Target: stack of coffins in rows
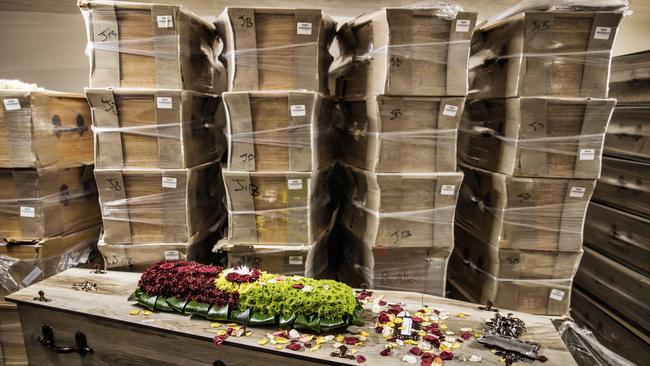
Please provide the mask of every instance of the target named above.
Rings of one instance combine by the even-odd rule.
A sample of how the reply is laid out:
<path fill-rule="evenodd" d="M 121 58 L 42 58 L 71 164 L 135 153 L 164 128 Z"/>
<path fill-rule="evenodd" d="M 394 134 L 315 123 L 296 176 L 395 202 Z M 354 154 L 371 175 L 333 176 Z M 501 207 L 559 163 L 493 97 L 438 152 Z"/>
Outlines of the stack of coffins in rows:
<path fill-rule="evenodd" d="M 456 5 L 442 5 L 437 7 L 417 9 L 389 8 L 354 19 L 342 26 L 338 32 L 343 50 L 333 73 L 337 83 L 337 92 L 342 98 L 341 107 L 344 117 L 341 180 L 344 196 L 338 223 L 342 233 L 342 260 L 338 269 L 340 278 L 354 286 L 367 285 L 374 288 L 417 291 L 444 296 L 448 258 L 454 245 L 453 232 L 455 206 L 463 174 L 456 171 L 456 136 L 468 89 L 467 78 L 470 42 L 476 22 L 476 14 L 464 12 Z"/>
<path fill-rule="evenodd" d="M 200 259 L 202 254 L 211 250 L 209 234 L 225 221 L 224 191 L 219 161 L 226 149 L 226 140 L 223 131 L 224 118 L 219 95 L 225 82 L 225 71 L 217 59 L 218 39 L 214 25 L 178 6 L 131 3 L 82 1 L 80 5 L 86 24 L 91 72 L 86 95 L 92 111 L 95 153 L 95 176 L 98 186 L 104 230 L 99 246 L 109 268 L 141 270 L 161 259 Z"/>
<path fill-rule="evenodd" d="M 573 294 L 572 315 L 578 322 L 586 324 L 604 344 L 640 364 L 648 362 L 642 357 L 650 342 L 650 325 L 648 307 L 650 288 L 650 192 L 650 111 L 650 51 L 613 58 L 610 86 L 610 95 L 618 100 L 605 139 L 602 175 L 597 184 L 587 212 L 584 235 L 585 254 L 576 275 Z"/>
<path fill-rule="evenodd" d="M 226 189 L 229 224 L 227 236 L 217 247 L 227 253 L 229 265 L 243 264 L 252 265 L 274 273 L 318 275 L 328 266 L 327 256 L 314 259 L 318 249 L 324 246 L 332 227 L 338 203 L 329 189 L 337 152 L 333 126 L 336 115 L 334 100 L 329 94 L 327 73 L 332 57 L 328 51 L 334 37 L 335 22 L 318 9 L 226 8 L 215 23 L 225 46 L 221 58 L 227 68 L 227 92 L 222 93 L 226 116 L 226 134 L 228 141 L 226 169 L 223 174 Z"/>
<path fill-rule="evenodd" d="M 498 307 L 540 314 L 563 315 L 569 311 L 571 285 L 582 255 L 582 239 L 585 212 L 601 169 L 602 145 L 616 100 L 607 99 L 611 49 L 623 13 L 609 9 L 551 8 L 545 10 L 537 9 L 504 14 L 487 21 L 476 33 L 472 43 L 470 77 L 471 89 L 459 130 L 458 158 L 465 177 L 456 214 L 456 246 L 450 262 L 450 282 L 472 301 L 484 303 L 490 301 Z"/>

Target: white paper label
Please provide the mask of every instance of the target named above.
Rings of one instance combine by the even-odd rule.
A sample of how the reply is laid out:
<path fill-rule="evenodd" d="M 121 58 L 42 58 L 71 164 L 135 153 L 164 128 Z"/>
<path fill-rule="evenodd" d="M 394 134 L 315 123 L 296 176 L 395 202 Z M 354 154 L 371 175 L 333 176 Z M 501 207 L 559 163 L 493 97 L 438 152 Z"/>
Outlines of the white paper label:
<path fill-rule="evenodd" d="M 595 149 L 580 149 L 579 158 L 579 160 L 594 160 L 595 156 Z"/>
<path fill-rule="evenodd" d="M 156 98 L 157 102 L 157 108 L 160 109 L 172 109 L 172 98 L 170 97 L 158 97 Z"/>
<path fill-rule="evenodd" d="M 306 114 L 306 109 L 305 105 L 291 105 L 290 110 L 292 111 L 290 112 L 292 117 L 305 116 Z"/>
<path fill-rule="evenodd" d="M 4 106 L 7 111 L 18 110 L 22 109 L 19 100 L 16 98 L 10 98 L 8 99 L 4 99 L 3 102 Z"/>
<path fill-rule="evenodd" d="M 458 32 L 469 32 L 471 23 L 471 20 L 456 19 L 456 27 L 455 31 Z"/>
<path fill-rule="evenodd" d="M 177 179 L 172 177 L 162 177 L 162 187 L 165 188 L 177 188 Z"/>
<path fill-rule="evenodd" d="M 297 34 L 304 35 L 311 35 L 312 33 L 312 23 L 304 22 L 298 22 L 297 25 Z"/>
<path fill-rule="evenodd" d="M 577 187 L 577 186 L 571 188 L 569 196 L 571 197 L 580 198 L 584 197 L 585 191 L 586 193 L 586 188 L 582 187 Z"/>
<path fill-rule="evenodd" d="M 554 300 L 561 301 L 563 300 L 565 293 L 564 291 L 556 289 L 552 289 L 552 290 L 550 293 L 549 298 Z"/>
<path fill-rule="evenodd" d="M 459 108 L 458 106 L 450 105 L 449 106 L 448 104 L 444 106 L 443 112 L 442 114 L 446 116 L 455 117 Z"/>
<path fill-rule="evenodd" d="M 179 260 L 180 258 L 180 252 L 177 250 L 168 250 L 164 252 L 164 259 L 167 260 Z"/>
<path fill-rule="evenodd" d="M 171 15 L 163 15 L 161 16 L 157 16 L 157 22 L 158 28 L 173 28 L 173 19 Z"/>
<path fill-rule="evenodd" d="M 455 185 L 443 185 L 441 188 L 440 194 L 443 195 L 454 195 L 455 191 Z"/>
<path fill-rule="evenodd" d="M 289 256 L 289 264 L 292 265 L 302 265 L 303 263 L 303 257 L 301 256 Z"/>
<path fill-rule="evenodd" d="M 403 335 L 410 336 L 412 331 L 412 319 L 410 318 L 403 318 L 402 320 L 402 324 L 400 334 Z"/>
<path fill-rule="evenodd" d="M 35 208 L 33 207 L 21 206 L 20 209 L 20 216 L 23 217 L 31 217 L 31 218 L 35 217 Z"/>
<path fill-rule="evenodd" d="M 42 271 L 39 267 L 35 267 L 22 281 L 22 282 L 25 286 L 29 286 L 42 272 Z"/>
<path fill-rule="evenodd" d="M 596 30 L 594 35 L 594 39 L 608 40 L 610 36 L 611 32 L 611 28 L 609 27 L 596 27 Z"/>
<path fill-rule="evenodd" d="M 302 189 L 302 179 L 288 179 L 288 189 L 291 190 L 298 190 Z"/>

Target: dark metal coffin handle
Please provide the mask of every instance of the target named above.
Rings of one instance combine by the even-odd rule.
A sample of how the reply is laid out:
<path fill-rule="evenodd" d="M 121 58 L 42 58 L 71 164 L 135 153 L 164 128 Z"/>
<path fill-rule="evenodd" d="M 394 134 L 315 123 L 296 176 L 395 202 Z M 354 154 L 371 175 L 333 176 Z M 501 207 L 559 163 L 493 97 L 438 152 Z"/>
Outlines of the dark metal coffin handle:
<path fill-rule="evenodd" d="M 51 351 L 57 353 L 79 353 L 82 357 L 89 353 L 93 353 L 93 348 L 87 344 L 87 340 L 85 335 L 81 332 L 77 331 L 75 335 L 75 345 L 68 347 L 56 347 L 54 339 L 54 334 L 53 330 L 51 326 L 46 324 L 42 328 L 42 335 L 39 339 L 39 343 L 44 346 Z"/>

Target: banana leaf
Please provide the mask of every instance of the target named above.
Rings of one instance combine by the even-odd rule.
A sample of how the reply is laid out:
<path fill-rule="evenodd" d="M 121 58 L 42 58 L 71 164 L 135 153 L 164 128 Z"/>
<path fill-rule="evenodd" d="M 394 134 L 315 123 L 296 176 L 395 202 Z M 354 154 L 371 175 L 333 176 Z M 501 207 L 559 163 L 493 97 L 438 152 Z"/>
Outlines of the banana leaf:
<path fill-rule="evenodd" d="M 250 321 L 251 313 L 250 309 L 241 310 L 235 309 L 233 309 L 230 313 L 229 320 L 232 321 L 247 325 L 250 325 Z"/>
<path fill-rule="evenodd" d="M 261 325 L 269 325 L 267 324 L 275 325 L 276 323 L 276 317 L 275 315 L 256 313 L 258 312 L 253 312 L 250 318 L 250 325 L 256 326 Z"/>
<path fill-rule="evenodd" d="M 361 317 L 356 315 L 353 315 L 351 318 L 350 324 L 356 326 L 364 326 L 365 324 L 365 323 Z"/>
<path fill-rule="evenodd" d="M 209 309 L 206 318 L 210 320 L 219 321 L 226 321 L 228 320 L 229 310 L 229 306 L 228 304 L 222 307 L 214 306 L 213 306 Z"/>
<path fill-rule="evenodd" d="M 157 311 L 161 311 L 172 312 L 175 310 L 168 304 L 167 300 L 169 299 L 159 296 L 155 303 L 155 310 Z"/>
<path fill-rule="evenodd" d="M 292 314 L 288 316 L 280 315 L 279 318 L 279 327 L 283 329 L 291 328 L 296 319 L 296 314 Z"/>
<path fill-rule="evenodd" d="M 138 297 L 138 304 L 143 305 L 141 306 L 145 307 L 150 310 L 153 311 L 155 310 L 155 305 L 158 298 L 158 296 L 151 296 L 143 293 L 142 295 Z"/>
<path fill-rule="evenodd" d="M 128 301 L 137 301 L 139 298 L 143 293 L 143 292 L 140 288 L 136 288 L 136 290 L 128 297 Z"/>
<path fill-rule="evenodd" d="M 185 307 L 184 312 L 185 314 L 198 315 L 203 317 L 207 317 L 210 306 L 209 304 L 201 303 L 191 300 Z"/>
<path fill-rule="evenodd" d="M 175 297 L 170 297 L 172 298 L 167 298 L 167 302 L 171 308 L 181 313 L 183 313 L 185 308 L 189 301 L 185 300 L 180 300 Z"/>
<path fill-rule="evenodd" d="M 347 326 L 348 325 L 346 321 L 341 317 L 342 318 L 328 319 L 321 319 L 320 322 L 320 328 L 322 332 L 327 332 L 338 328 L 342 328 Z"/>
<path fill-rule="evenodd" d="M 294 323 L 294 328 L 298 329 L 302 329 L 312 331 L 319 333 L 321 332 L 320 325 L 320 317 L 316 316 L 308 317 L 302 314 L 298 314 Z"/>

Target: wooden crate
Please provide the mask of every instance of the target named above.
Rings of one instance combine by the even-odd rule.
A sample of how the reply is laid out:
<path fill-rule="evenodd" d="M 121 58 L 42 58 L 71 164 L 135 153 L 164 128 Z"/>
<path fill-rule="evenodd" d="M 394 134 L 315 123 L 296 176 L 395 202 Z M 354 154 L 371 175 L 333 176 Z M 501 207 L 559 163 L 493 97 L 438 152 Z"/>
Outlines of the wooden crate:
<path fill-rule="evenodd" d="M 607 305 L 623 318 L 642 329 L 650 330 L 650 311 L 647 305 L 650 300 L 650 277 L 637 272 L 585 246 L 585 253 L 579 269 L 575 277 L 575 285 L 595 297 L 601 299 L 606 299 Z"/>
<path fill-rule="evenodd" d="M 465 174 L 459 196 L 456 214 L 456 221 L 499 248 L 571 251 L 579 251 L 582 244 L 584 219 L 588 203 L 594 189 L 596 180 L 541 178 L 521 178 L 490 172 L 463 164 L 458 164 Z"/>
<path fill-rule="evenodd" d="M 95 175 L 97 182 L 104 226 L 104 243 L 111 244 L 182 243 L 192 242 L 226 214 L 222 202 L 225 196 L 221 177 L 221 170 L 218 163 L 213 162 L 186 169 L 155 169 L 147 170 L 95 169 Z"/>
<path fill-rule="evenodd" d="M 456 146 L 457 130 L 463 110 L 465 98 L 461 97 L 435 98 L 395 97 L 380 95 L 361 99 L 348 98 L 343 102 L 346 118 L 343 139 L 342 160 L 348 163 L 367 170 L 379 172 L 439 172 L 456 170 Z"/>
<path fill-rule="evenodd" d="M 0 237 L 5 241 L 37 241 L 41 239 L 79 230 L 91 226 L 100 222 L 100 213 L 97 201 L 97 192 L 92 173 L 92 165 L 73 168 L 57 169 L 0 169 L 0 184 L 3 188 L 0 192 Z"/>
<path fill-rule="evenodd" d="M 611 68 L 610 93 L 611 97 L 616 98 L 619 103 L 650 103 L 650 51 L 643 51 L 637 53 L 618 56 L 613 58 Z"/>
<path fill-rule="evenodd" d="M 164 169 L 185 168 L 220 159 L 226 148 L 226 139 L 222 130 L 224 126 L 223 111 L 217 113 L 220 102 L 217 96 L 186 91 L 171 90 L 121 89 L 86 89 L 86 94 L 92 109 L 95 141 L 95 153 L 96 169 L 142 168 L 160 168 Z"/>
<path fill-rule="evenodd" d="M 468 102 L 459 130 L 458 155 L 461 161 L 486 169 L 516 176 L 531 177 L 582 178 L 597 179 L 600 174 L 603 141 L 606 129 L 616 101 L 612 99 L 591 99 L 543 98 L 474 99 Z"/>
<path fill-rule="evenodd" d="M 612 46 L 623 13 L 619 11 L 526 11 L 498 21 L 489 23 L 477 31 L 472 43 L 469 78 L 473 96 L 480 98 L 491 98 L 533 96 L 584 97 L 606 98 L 608 93 L 609 72 Z"/>
<path fill-rule="evenodd" d="M 0 168 L 35 168 L 56 167 L 60 168 L 75 167 L 93 163 L 91 121 L 88 105 L 83 95 L 48 91 L 17 91 L 1 90 L 0 94 L 3 104 L 0 110 Z"/>
<path fill-rule="evenodd" d="M 228 70 L 228 91 L 294 90 L 298 89 L 328 93 L 328 69 L 333 57 L 327 51 L 333 40 L 336 23 L 319 9 L 236 8 L 227 7 L 216 21 L 217 30 L 224 43 L 224 51 L 221 57 Z"/>
<path fill-rule="evenodd" d="M 6 366 L 28 366 L 27 357 L 18 310 L 16 305 L 12 303 L 6 302 L 0 299 L 0 362 Z"/>
<path fill-rule="evenodd" d="M 648 219 L 593 202 L 590 202 L 585 222 L 584 235 L 585 245 L 606 255 L 610 258 L 628 267 L 646 275 L 650 274 L 650 226 L 650 219 Z"/>
<path fill-rule="evenodd" d="M 438 8 L 408 9 L 404 8 L 385 8 L 379 11 L 358 17 L 343 25 L 339 30 L 340 38 L 345 50 L 344 60 L 351 61 L 338 82 L 344 88 L 340 93 L 346 96 L 369 96 L 379 94 L 406 96 L 466 96 L 468 91 L 467 75 L 470 43 L 476 22 L 477 13 L 459 12 L 444 7 Z"/>
<path fill-rule="evenodd" d="M 646 163 L 650 163 L 650 124 L 647 117 L 650 113 L 650 96 L 648 102 L 642 103 L 618 104 L 615 108 L 605 137 L 604 154 L 606 155 L 641 161 Z"/>
<path fill-rule="evenodd" d="M 596 186 L 593 196 L 593 201 L 609 206 L 637 215 L 650 219 L 650 176 L 650 164 L 615 158 L 613 157 L 604 157 L 602 175 Z"/>
<path fill-rule="evenodd" d="M 455 208 L 463 177 L 463 173 L 373 173 L 343 164 L 342 186 L 345 191 L 346 201 L 341 208 L 339 223 L 360 238 L 370 247 L 424 247 L 447 248 L 453 247 L 453 228 Z"/>
<path fill-rule="evenodd" d="M 333 125 L 335 121 L 333 100 L 313 92 L 297 92 L 236 92 L 223 94 L 227 117 L 228 151 L 228 169 L 238 171 L 311 171 L 333 164 L 336 152 Z"/>
<path fill-rule="evenodd" d="M 329 231 L 335 218 L 336 200 L 332 199 L 329 189 L 331 178 L 331 167 L 310 173 L 302 172 L 247 172 L 223 171 L 224 178 L 228 199 L 227 199 L 229 218 L 228 243 L 232 245 L 256 245 L 301 246 L 313 244 Z"/>
<path fill-rule="evenodd" d="M 208 93 L 220 93 L 225 87 L 225 69 L 217 60 L 219 42 L 214 25 L 193 14 L 181 6 L 154 4 L 84 0 L 80 0 L 79 4 L 85 19 L 88 41 L 88 54 L 90 62 L 90 88 L 113 87 L 193 90 Z"/>

